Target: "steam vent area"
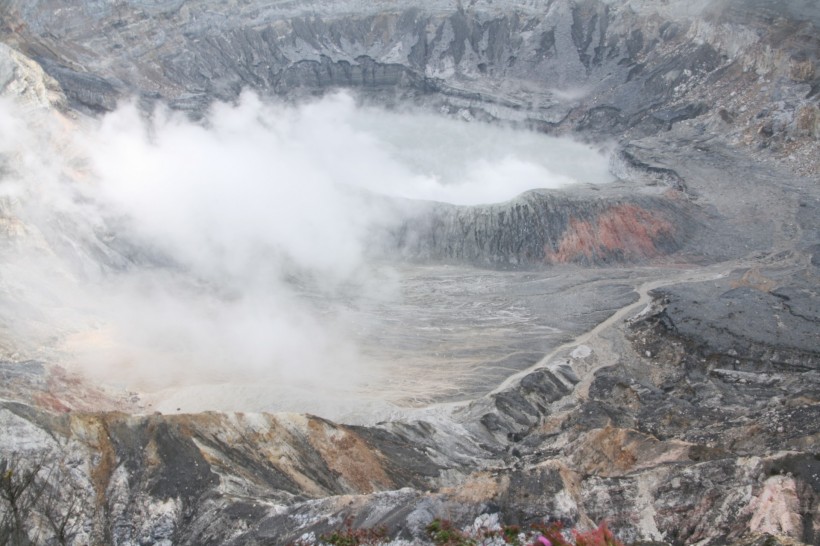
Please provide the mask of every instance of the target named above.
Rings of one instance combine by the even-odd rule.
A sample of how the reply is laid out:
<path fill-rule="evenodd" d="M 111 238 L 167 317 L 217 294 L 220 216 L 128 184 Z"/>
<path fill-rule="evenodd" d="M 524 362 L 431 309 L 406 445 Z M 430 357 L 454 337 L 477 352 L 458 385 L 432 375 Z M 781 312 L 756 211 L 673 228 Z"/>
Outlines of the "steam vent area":
<path fill-rule="evenodd" d="M 0 546 L 820 546 L 820 1 L 801 0 L 0 0 Z"/>

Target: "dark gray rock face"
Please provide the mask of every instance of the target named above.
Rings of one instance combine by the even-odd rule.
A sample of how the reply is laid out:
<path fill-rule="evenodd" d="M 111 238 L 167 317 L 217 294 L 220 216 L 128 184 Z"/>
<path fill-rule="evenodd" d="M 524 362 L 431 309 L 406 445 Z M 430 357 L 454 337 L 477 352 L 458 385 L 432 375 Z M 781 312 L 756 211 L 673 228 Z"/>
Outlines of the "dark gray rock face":
<path fill-rule="evenodd" d="M 769 450 L 790 449 L 801 451 L 816 442 L 816 429 L 811 423 L 817 418 L 817 405 L 812 402 L 820 391 L 819 358 L 816 325 L 816 292 L 807 288 L 800 278 L 786 278 L 790 290 L 800 294 L 800 311 L 789 312 L 788 301 L 777 295 L 779 288 L 759 282 L 767 277 L 762 271 L 750 276 L 748 271 L 718 283 L 683 284 L 659 292 L 657 296 L 664 304 L 662 311 L 634 324 L 630 336 L 638 349 L 661 363 L 650 388 L 657 400 L 646 399 L 646 416 L 636 418 L 655 427 L 650 432 L 664 438 L 671 435 L 693 441 L 719 443 L 727 452 L 752 453 L 764 444 Z M 593 386 L 603 398 L 623 377 L 600 375 Z M 658 411 L 677 415 L 674 419 L 659 419 Z M 750 434 L 749 429 L 759 427 L 766 431 L 763 435 Z"/>
<path fill-rule="evenodd" d="M 493 266 L 508 267 L 574 263 L 586 265 L 614 263 L 640 263 L 681 250 L 691 234 L 702 226 L 697 214 L 682 196 L 664 197 L 635 196 L 625 199 L 562 196 L 555 193 L 530 192 L 508 203 L 478 207 L 459 207 L 442 204 L 433 205 L 422 213 L 413 216 L 392 233 L 392 245 L 405 257 L 415 259 L 462 262 Z"/>
<path fill-rule="evenodd" d="M 775 371 L 779 368 L 790 368 L 817 371 L 820 341 L 816 326 L 818 318 L 817 296 L 813 288 L 796 279 L 790 285 L 769 291 L 755 282 L 756 276 L 752 270 L 731 284 L 723 283 L 721 287 L 684 285 L 669 289 L 660 294 L 667 303 L 664 321 L 674 333 L 684 338 L 697 339 L 700 344 L 699 351 L 712 361 L 730 360 L 763 364 L 767 369 L 758 371 Z"/>
<path fill-rule="evenodd" d="M 102 107 L 118 94 L 144 94 L 196 107 L 217 98 L 229 100 L 245 87 L 291 95 L 298 89 L 311 93 L 338 86 L 351 86 L 374 92 L 403 90 L 410 95 L 434 91 L 461 101 L 475 101 L 477 107 L 497 103 L 501 109 L 522 110 L 551 121 L 562 118 L 567 108 L 552 110 L 548 92 L 523 93 L 507 85 L 508 89 L 492 89 L 512 80 L 539 82 L 541 88 L 579 86 L 596 81 L 613 68 L 625 75 L 645 44 L 640 30 L 632 30 L 623 36 L 607 30 L 631 17 L 629 13 L 617 14 L 604 5 L 591 3 L 581 7 L 544 2 L 533 8 L 502 11 L 489 4 L 454 10 L 444 3 L 421 8 L 391 3 L 368 10 L 352 2 L 317 11 L 317 6 L 237 5 L 212 2 L 186 3 L 160 10 L 150 3 L 129 2 L 115 8 L 78 2 L 57 15 L 56 6 L 48 2 L 12 4 L 9 10 L 13 22 L 9 25 L 25 36 L 26 53 L 50 61 L 46 68 L 65 85 L 68 96 L 92 108 Z M 106 72 L 107 85 L 89 85 L 82 75 L 104 59 L 117 59 Z M 93 31 L 83 25 L 84 20 L 94 20 L 98 28 Z M 112 39 L 99 41 L 99 31 Z M 546 104 L 533 109 L 532 101 Z M 137 41 L 141 47 L 128 47 Z"/>
<path fill-rule="evenodd" d="M 41 480 L 52 504 L 34 504 L 32 522 L 65 521 L 71 544 L 285 544 L 316 539 L 350 521 L 354 528 L 384 526 L 389 536 L 415 544 L 430 543 L 423 528 L 436 516 L 466 527 L 490 519 L 517 525 L 556 520 L 587 528 L 605 518 L 624 541 L 677 544 L 820 544 L 820 342 L 818 320 L 820 205 L 818 190 L 820 11 L 811 0 L 694 2 L 568 0 L 429 2 L 415 8 L 394 0 L 277 2 L 186 0 L 7 0 L 0 2 L 0 41 L 38 63 L 59 85 L 67 102 L 52 103 L 66 111 L 102 112 L 133 95 L 148 109 L 157 100 L 200 116 L 214 100 L 234 100 L 244 88 L 296 100 L 338 87 L 356 89 L 362 99 L 392 106 L 406 101 L 470 119 L 495 120 L 597 141 L 618 140 L 612 168 L 620 180 L 608 188 L 529 192 L 509 202 L 473 208 L 415 202 L 378 234 L 381 254 L 406 260 L 549 272 L 551 266 L 575 267 L 588 286 L 601 285 L 599 306 L 568 296 L 543 300 L 582 307 L 583 324 L 597 324 L 543 357 L 526 343 L 493 362 L 496 367 L 518 372 L 491 393 L 452 407 L 427 408 L 368 427 L 336 424 L 313 416 L 227 413 L 148 415 L 44 361 L 0 362 L 0 459 L 45 462 Z M 91 232 L 79 244 L 107 268 L 158 262 L 121 241 L 110 244 Z M 17 85 L 26 92 L 55 91 L 52 82 L 33 81 L 0 65 L 2 89 Z M 60 542 L 51 526 L 43 525 L 45 541 Z M 1 216 L 3 233 L 14 231 L 13 219 Z"/>
<path fill-rule="evenodd" d="M 751 32 L 777 33 L 778 44 L 796 64 L 792 75 L 809 84 L 816 83 L 811 37 L 816 15 L 811 8 L 798 6 L 799 2 L 767 3 L 727 2 L 724 10 L 705 11 L 701 22 L 671 17 L 687 11 L 679 6 L 659 7 L 659 17 L 647 19 L 645 2 L 631 4 L 542 0 L 508 8 L 481 1 L 456 9 L 444 2 L 427 3 L 421 8 L 390 1 L 367 7 L 350 0 L 332 5 L 276 3 L 265 5 L 200 1 L 159 4 L 152 2 L 123 2 L 116 5 L 40 0 L 33 2 L 8 1 L 4 8 L 5 31 L 28 55 L 38 60 L 61 84 L 73 104 L 93 110 L 110 108 L 118 97 L 132 95 L 169 102 L 185 109 L 200 110 L 214 99 L 231 100 L 246 88 L 292 97 L 338 87 L 355 88 L 384 100 L 413 98 L 500 119 L 529 122 L 545 128 L 557 124 L 599 134 L 652 134 L 709 111 L 714 105 L 701 87 L 723 81 L 736 83 L 751 66 L 763 62 L 749 46 L 752 39 L 738 23 L 749 25 Z M 741 119 L 724 107 L 724 119 Z M 793 103 L 788 108 L 796 114 L 802 107 Z M 779 17 L 780 26 L 768 24 Z"/>

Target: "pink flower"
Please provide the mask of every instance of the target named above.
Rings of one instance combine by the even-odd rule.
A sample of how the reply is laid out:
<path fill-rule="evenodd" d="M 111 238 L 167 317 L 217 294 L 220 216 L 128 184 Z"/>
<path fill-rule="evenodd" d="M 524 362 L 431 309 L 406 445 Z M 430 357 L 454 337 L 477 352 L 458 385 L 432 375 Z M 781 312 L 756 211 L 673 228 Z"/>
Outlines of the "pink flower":
<path fill-rule="evenodd" d="M 543 536 L 539 536 L 537 540 L 541 545 L 546 546 L 552 546 L 551 542 L 545 537 Z"/>

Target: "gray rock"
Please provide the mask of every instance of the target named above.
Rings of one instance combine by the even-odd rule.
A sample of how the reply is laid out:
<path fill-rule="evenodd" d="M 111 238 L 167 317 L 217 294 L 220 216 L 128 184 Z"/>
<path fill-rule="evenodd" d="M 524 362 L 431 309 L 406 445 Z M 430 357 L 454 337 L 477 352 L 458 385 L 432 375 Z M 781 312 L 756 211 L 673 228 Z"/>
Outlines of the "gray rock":
<path fill-rule="evenodd" d="M 554 342 L 523 336 L 509 342 L 514 351 L 482 357 L 509 377 L 496 390 L 470 384 L 456 409 L 429 408 L 368 427 L 341 425 L 313 416 L 224 413 L 152 416 L 62 372 L 50 362 L 8 358 L 0 364 L 0 458 L 26 465 L 41 457 L 49 470 L 36 479 L 50 503 L 33 505 L 32 522 L 67 520 L 73 544 L 283 544 L 343 527 L 385 527 L 389 536 L 424 545 L 426 524 L 438 516 L 465 528 L 488 514 L 510 524 L 556 521 L 588 528 L 605 517 L 623 540 L 670 544 L 817 544 L 820 525 L 818 319 L 818 80 L 817 7 L 812 1 L 651 2 L 548 0 L 514 3 L 429 1 L 415 8 L 394 0 L 277 2 L 193 0 L 10 0 L 0 3 L 0 84 L 4 93 L 68 112 L 100 113 L 133 96 L 147 112 L 157 100 L 200 117 L 214 101 L 235 99 L 244 88 L 295 101 L 337 88 L 355 89 L 360 99 L 390 106 L 408 101 L 444 113 L 617 144 L 612 169 L 621 181 L 607 188 L 528 193 L 509 202 L 477 208 L 418 202 L 374 236 L 381 258 L 523 270 L 546 277 L 515 292 L 539 312 L 552 305 L 571 333 Z M 73 219 L 57 217 L 61 237 L 45 241 L 43 249 L 104 271 L 145 266 L 174 268 L 173 257 L 157 256 L 131 241 L 113 240 Z M 15 221 L 5 200 L 2 204 L 3 229 Z M 573 295 L 569 276 L 585 287 L 585 297 Z M 547 277 L 559 263 L 578 269 Z M 579 344 L 591 347 L 585 358 L 571 356 Z"/>

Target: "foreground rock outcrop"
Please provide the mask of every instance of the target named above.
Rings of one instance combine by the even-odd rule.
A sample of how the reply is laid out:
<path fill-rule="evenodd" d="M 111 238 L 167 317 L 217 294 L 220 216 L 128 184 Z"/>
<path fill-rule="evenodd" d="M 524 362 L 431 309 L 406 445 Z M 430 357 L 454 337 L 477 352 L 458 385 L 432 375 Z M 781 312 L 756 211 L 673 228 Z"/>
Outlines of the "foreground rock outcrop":
<path fill-rule="evenodd" d="M 611 331 L 520 379 L 511 387 L 461 408 L 449 419 L 398 420 L 373 427 L 341 426 L 310 416 L 221 414 L 130 416 L 120 413 L 52 413 L 19 403 L 4 403 L 0 414 L 7 445 L 28 456 L 40 455 L 48 464 L 63 507 L 70 507 L 75 540 L 112 543 L 284 544 L 311 533 L 318 537 L 351 518 L 353 526 L 385 526 L 390 535 L 424 543 L 426 523 L 441 516 L 467 526 L 486 514 L 523 526 L 549 518 L 583 526 L 606 518 L 623 540 L 653 539 L 681 545 L 703 541 L 741 543 L 749 532 L 785 536 L 813 545 L 819 521 L 817 472 L 819 353 L 801 337 L 772 346 L 759 332 L 745 331 L 743 316 L 728 321 L 728 327 L 744 337 L 744 345 L 721 346 L 725 339 L 709 342 L 690 327 L 686 302 L 710 292 L 714 299 L 745 297 L 731 286 L 745 278 L 740 274 L 721 281 L 684 285 L 674 293 L 657 291 L 652 306 L 631 321 L 625 334 Z M 806 298 L 802 313 L 782 315 L 784 330 L 799 331 L 804 323 L 817 320 L 816 295 Z M 754 347 L 767 345 L 782 356 L 754 352 Z M 43 370 L 36 364 L 17 364 L 35 375 Z M 573 370 L 596 369 L 582 381 Z M 715 320 L 708 310 L 697 320 Z"/>
<path fill-rule="evenodd" d="M 605 519 L 623 541 L 680 544 L 820 544 L 820 302 L 820 196 L 819 9 L 810 2 L 677 2 L 550 0 L 514 4 L 429 2 L 412 9 L 397 2 L 215 2 L 204 0 L 96 2 L 0 1 L 0 85 L 5 100 L 18 101 L 66 129 L 135 95 L 145 113 L 161 102 L 199 117 L 216 100 L 235 100 L 244 88 L 297 101 L 335 88 L 354 88 L 362 101 L 395 106 L 406 101 L 467 120 L 500 122 L 612 144 L 615 183 L 607 187 L 532 191 L 506 203 L 467 208 L 435 203 L 400 203 L 372 245 L 380 258 L 530 271 L 566 283 L 566 295 L 537 318 L 586 315 L 588 330 L 559 339 L 543 358 L 520 344 L 495 363 L 508 378 L 484 395 L 447 398 L 448 404 L 396 410 L 392 418 L 367 426 L 335 423 L 309 414 L 214 413 L 156 414 L 134 393 L 94 384 L 61 366 L 55 352 L 29 346 L 15 335 L 21 323 L 48 331 L 36 309 L 19 311 L 20 288 L 0 273 L 0 297 L 10 312 L 0 316 L 0 455 L 6 492 L 28 475 L 26 519 L 2 503 L 0 538 L 10 543 L 120 544 L 284 544 L 313 540 L 343 525 L 384 528 L 397 543 L 428 544 L 425 526 L 436 517 L 464 527 L 499 522 L 521 525 L 555 520 L 586 529 Z M 175 266 L 102 228 L 47 215 L 51 236 L 20 219 L 18 197 L 3 193 L 0 203 L 4 269 L 23 248 L 83 264 L 84 272 Z M 0 181 L 30 165 L 0 146 Z M 602 302 L 575 299 L 568 279 L 602 287 Z M 66 183 L 82 181 L 84 166 L 78 161 Z"/>

